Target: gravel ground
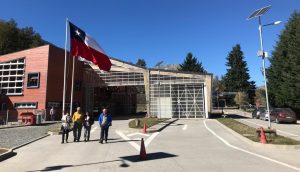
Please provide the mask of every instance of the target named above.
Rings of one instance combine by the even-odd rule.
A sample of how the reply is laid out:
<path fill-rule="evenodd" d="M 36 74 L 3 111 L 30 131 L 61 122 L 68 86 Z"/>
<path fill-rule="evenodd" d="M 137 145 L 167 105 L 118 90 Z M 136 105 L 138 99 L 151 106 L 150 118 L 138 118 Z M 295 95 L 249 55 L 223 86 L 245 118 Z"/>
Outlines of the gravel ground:
<path fill-rule="evenodd" d="M 37 126 L 29 126 L 10 128 L 4 129 L 0 129 L 0 148 L 12 148 L 23 144 L 43 136 L 47 133 L 49 129 L 57 128 L 62 124 L 60 123 L 55 123 L 57 124 L 52 124 Z"/>

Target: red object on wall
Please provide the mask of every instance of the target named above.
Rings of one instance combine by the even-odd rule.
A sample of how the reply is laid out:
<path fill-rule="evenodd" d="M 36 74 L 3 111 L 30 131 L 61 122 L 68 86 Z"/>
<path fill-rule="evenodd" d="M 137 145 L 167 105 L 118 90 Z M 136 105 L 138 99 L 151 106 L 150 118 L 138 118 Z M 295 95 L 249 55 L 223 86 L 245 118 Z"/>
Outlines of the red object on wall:
<path fill-rule="evenodd" d="M 32 113 L 22 113 L 21 115 L 20 113 L 22 124 L 33 125 L 37 124 L 36 123 L 36 119 L 34 114 Z"/>

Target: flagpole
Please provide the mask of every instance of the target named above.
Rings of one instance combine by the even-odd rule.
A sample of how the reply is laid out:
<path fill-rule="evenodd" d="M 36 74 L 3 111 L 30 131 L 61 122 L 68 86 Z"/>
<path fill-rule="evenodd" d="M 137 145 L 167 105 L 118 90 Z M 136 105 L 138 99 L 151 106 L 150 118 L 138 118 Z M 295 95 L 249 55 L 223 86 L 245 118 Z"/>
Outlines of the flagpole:
<path fill-rule="evenodd" d="M 66 18 L 66 30 L 65 34 L 66 32 L 65 39 L 65 54 L 64 69 L 64 78 L 63 93 L 63 104 L 62 115 L 64 115 L 65 111 L 65 102 L 66 86 L 66 72 L 67 56 L 67 47 L 68 35 L 67 37 L 68 33 L 68 18 Z"/>
<path fill-rule="evenodd" d="M 71 93 L 70 108 L 70 115 L 72 115 L 73 101 L 73 96 L 74 82 L 74 74 L 75 62 L 76 58 L 74 56 L 73 59 L 71 60 L 73 60 L 72 75 L 72 80 Z"/>

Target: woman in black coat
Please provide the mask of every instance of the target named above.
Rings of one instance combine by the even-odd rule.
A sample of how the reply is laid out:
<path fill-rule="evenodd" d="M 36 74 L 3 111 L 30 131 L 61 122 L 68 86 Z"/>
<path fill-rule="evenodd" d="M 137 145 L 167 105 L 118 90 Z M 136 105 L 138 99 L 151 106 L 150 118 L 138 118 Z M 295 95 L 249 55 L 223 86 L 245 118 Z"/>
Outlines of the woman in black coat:
<path fill-rule="evenodd" d="M 85 114 L 83 123 L 84 129 L 84 140 L 85 142 L 89 141 L 90 137 L 91 126 L 93 125 L 94 121 L 93 117 L 88 113 L 90 112 L 86 112 L 86 114 Z"/>

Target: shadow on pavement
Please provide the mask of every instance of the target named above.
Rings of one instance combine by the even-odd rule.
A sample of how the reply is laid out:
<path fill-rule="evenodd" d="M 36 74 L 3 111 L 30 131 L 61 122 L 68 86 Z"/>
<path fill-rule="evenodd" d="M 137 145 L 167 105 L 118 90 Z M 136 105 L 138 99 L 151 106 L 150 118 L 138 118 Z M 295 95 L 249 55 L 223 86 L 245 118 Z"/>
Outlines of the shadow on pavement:
<path fill-rule="evenodd" d="M 27 172 L 31 172 L 46 171 L 50 171 L 63 170 L 65 168 L 75 167 L 84 166 L 99 164 L 114 162 L 118 162 L 119 161 L 123 163 L 119 165 L 121 166 L 119 167 L 129 167 L 129 165 L 124 162 L 126 161 L 122 160 L 114 160 L 110 161 L 106 161 L 100 162 L 89 163 L 74 165 L 63 165 L 51 166 L 45 167 L 45 168 L 40 170 L 26 171 Z"/>
<path fill-rule="evenodd" d="M 17 155 L 17 153 L 12 151 L 10 153 L 6 153 L 1 155 L 0 158 L 0 162 L 10 158 Z"/>
<path fill-rule="evenodd" d="M 141 141 L 139 140 L 129 140 L 115 139 L 108 139 L 108 142 L 103 144 L 107 144 L 114 143 L 124 142 L 137 141 Z M 99 139 L 92 139 L 94 140 L 90 140 L 85 143 L 92 142 L 98 142 L 101 140 Z M 77 142 L 72 142 L 74 141 L 66 143 L 66 144 L 75 143 L 79 143 Z M 85 142 L 82 140 L 78 141 L 81 142 Z"/>
<path fill-rule="evenodd" d="M 157 152 L 155 153 L 151 153 L 147 154 L 147 159 L 145 160 L 140 160 L 140 155 L 136 155 L 121 157 L 119 158 L 132 162 L 136 162 L 145 161 L 154 160 L 168 158 L 177 157 L 177 155 L 167 153 L 163 152 Z"/>
<path fill-rule="evenodd" d="M 180 119 L 176 119 L 170 122 L 163 122 L 159 124 L 165 124 L 165 125 L 156 131 L 160 132 L 165 129 L 165 128 L 169 126 L 175 122 L 179 120 Z"/>

